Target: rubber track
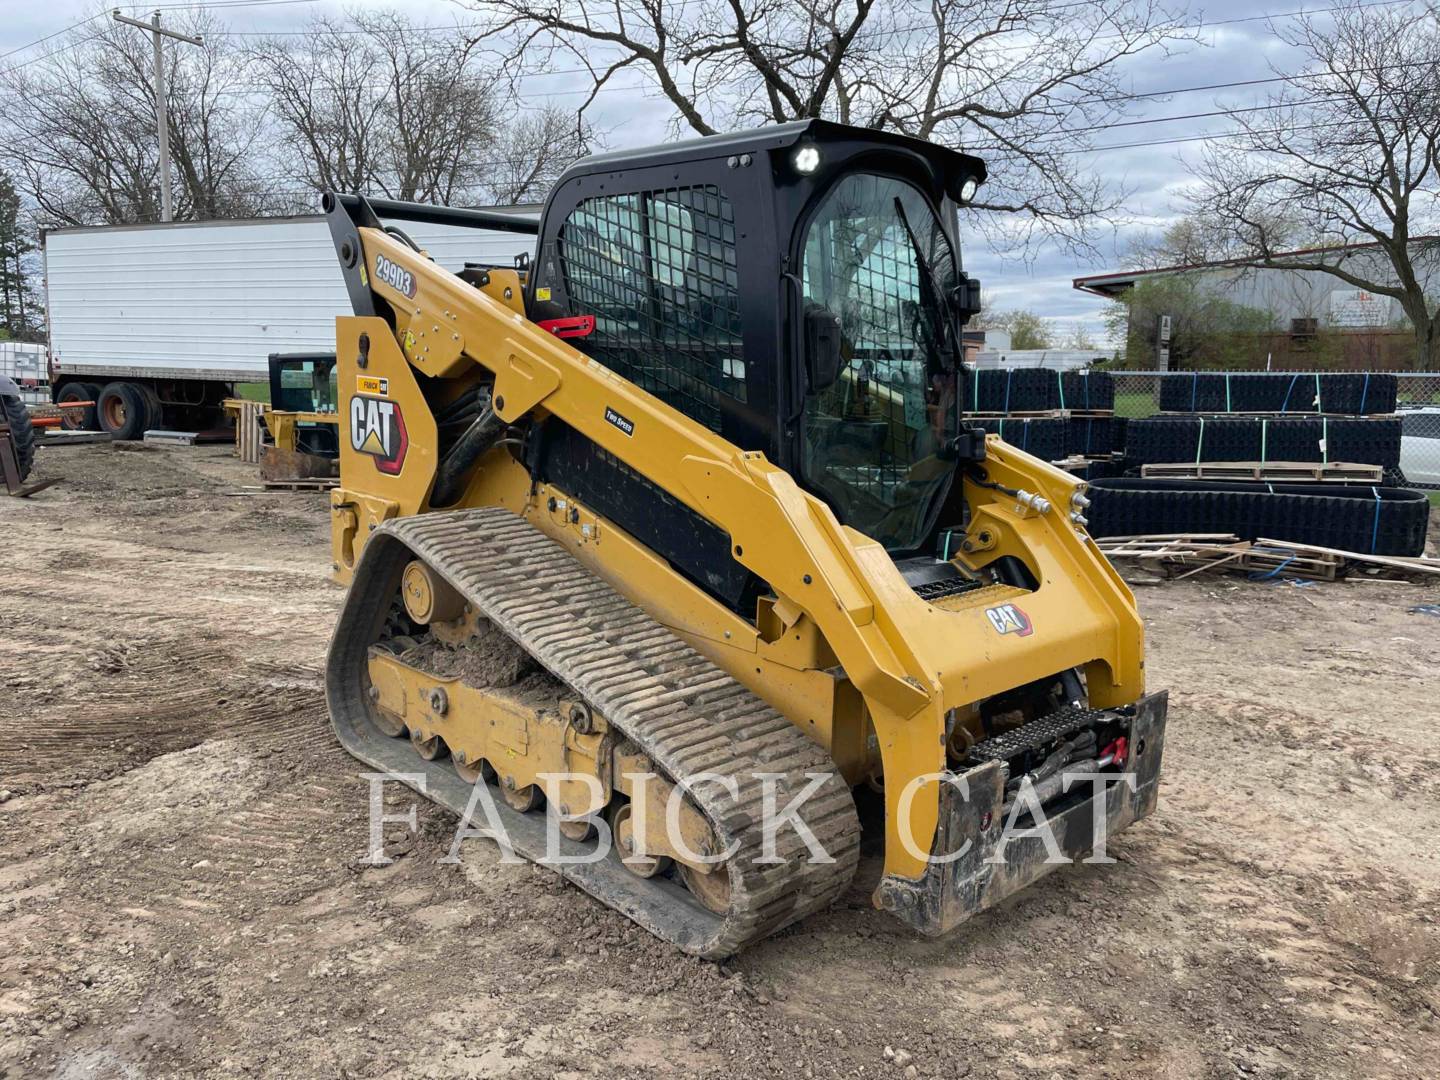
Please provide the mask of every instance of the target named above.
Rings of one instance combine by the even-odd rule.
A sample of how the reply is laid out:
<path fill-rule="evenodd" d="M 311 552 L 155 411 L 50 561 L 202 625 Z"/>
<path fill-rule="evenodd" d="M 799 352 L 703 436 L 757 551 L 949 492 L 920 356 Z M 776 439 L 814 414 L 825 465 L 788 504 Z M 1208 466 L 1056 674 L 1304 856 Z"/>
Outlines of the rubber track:
<path fill-rule="evenodd" d="M 1393 413 L 1396 409 L 1398 381 L 1393 373 L 1322 373 L 1284 372 L 1260 373 L 1185 372 L 1160 375 L 1159 408 L 1171 412 L 1264 412 L 1352 414 L 1356 415 Z"/>
<path fill-rule="evenodd" d="M 1231 533 L 1249 541 L 1260 537 L 1377 555 L 1417 556 L 1423 553 L 1430 506 L 1424 493 L 1408 489 L 1319 483 L 1289 484 L 1171 481 L 1127 478 L 1098 480 L 1090 484 L 1089 531 L 1094 537 L 1190 533 Z"/>
<path fill-rule="evenodd" d="M 1125 449 L 1127 465 L 1205 461 L 1232 461 L 1341 462 L 1379 465 L 1389 469 L 1398 468 L 1401 445 L 1401 420 L 1393 417 L 1326 417 L 1157 416 L 1130 420 L 1126 426 Z"/>
<path fill-rule="evenodd" d="M 554 869 L 688 953 L 721 958 L 835 901 L 850 885 L 858 860 L 860 829 L 852 795 L 825 751 L 769 705 L 583 567 L 559 545 L 507 510 L 487 508 L 421 515 L 384 524 L 368 541 L 332 643 L 326 688 L 337 733 L 350 751 L 376 767 L 393 768 L 395 743 L 366 722 L 364 659 L 392 602 L 400 571 L 413 554 L 424 560 L 687 790 L 714 827 L 722 847 L 738 844 L 731 866 L 732 909 L 724 919 L 705 910 L 678 884 L 659 878 L 646 881 L 626 871 L 615 853 L 590 866 L 557 865 Z M 835 862 L 815 863 L 793 828 L 781 828 L 777 834 L 778 863 L 757 863 L 762 853 L 762 773 L 783 773 L 777 802 L 783 807 L 818 771 L 828 777 L 799 814 Z M 452 793 L 436 800 L 456 810 L 455 775 L 447 764 L 428 764 L 411 754 L 407 768 L 433 776 L 432 790 Z M 517 850 L 534 859 L 534 844 L 525 840 L 543 814 L 518 815 L 500 803 Z M 701 772 L 733 778 L 741 795 L 736 802 L 715 783 L 688 784 Z"/>
<path fill-rule="evenodd" d="M 1114 408 L 1114 377 L 1108 372 L 1064 372 L 1035 368 L 978 368 L 966 367 L 962 373 L 961 408 L 971 412 L 1008 413 L 1065 409 L 1082 411 L 1109 410 Z"/>

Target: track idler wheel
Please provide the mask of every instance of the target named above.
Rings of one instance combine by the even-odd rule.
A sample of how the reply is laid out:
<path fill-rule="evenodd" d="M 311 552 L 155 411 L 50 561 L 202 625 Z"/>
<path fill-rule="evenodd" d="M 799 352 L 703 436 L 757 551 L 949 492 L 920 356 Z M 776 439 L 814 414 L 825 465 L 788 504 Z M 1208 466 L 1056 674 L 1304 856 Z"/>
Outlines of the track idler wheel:
<path fill-rule="evenodd" d="M 487 783 L 494 782 L 496 774 L 492 766 L 482 758 L 472 762 L 467 762 L 459 755 L 452 758 L 452 762 L 458 775 L 469 784 L 473 784 L 482 780 Z"/>
<path fill-rule="evenodd" d="M 687 865 L 680 864 L 680 876 L 691 893 L 707 909 L 719 915 L 728 914 L 731 902 L 731 889 L 729 869 L 725 864 L 716 865 L 709 873 L 704 873 Z"/>
<path fill-rule="evenodd" d="M 501 785 L 502 797 L 508 806 L 520 813 L 526 813 L 538 807 L 543 800 L 543 793 L 539 785 L 531 784 L 516 788 L 512 779 Z"/>
<path fill-rule="evenodd" d="M 424 739 L 418 730 L 410 730 L 410 739 L 420 757 L 428 762 L 442 759 L 448 755 L 449 750 L 443 739 L 437 734 Z"/>
<path fill-rule="evenodd" d="M 403 737 L 407 731 L 407 727 L 403 720 L 374 704 L 379 699 L 379 692 L 373 685 L 368 688 L 367 692 L 371 704 L 367 711 L 372 724 L 382 733 L 388 737 L 395 738 Z"/>
<path fill-rule="evenodd" d="M 631 802 L 613 803 L 609 814 L 612 833 L 612 839 L 622 856 L 622 864 L 632 873 L 639 877 L 648 879 L 656 876 L 668 869 L 672 861 L 667 857 L 651 858 L 637 852 L 631 816 Z"/>
<path fill-rule="evenodd" d="M 422 560 L 414 559 L 406 567 L 402 575 L 401 590 L 405 609 L 410 618 L 421 625 L 427 625 L 432 622 L 449 622 L 460 617 L 465 611 L 465 600 L 451 585 L 438 575 Z"/>

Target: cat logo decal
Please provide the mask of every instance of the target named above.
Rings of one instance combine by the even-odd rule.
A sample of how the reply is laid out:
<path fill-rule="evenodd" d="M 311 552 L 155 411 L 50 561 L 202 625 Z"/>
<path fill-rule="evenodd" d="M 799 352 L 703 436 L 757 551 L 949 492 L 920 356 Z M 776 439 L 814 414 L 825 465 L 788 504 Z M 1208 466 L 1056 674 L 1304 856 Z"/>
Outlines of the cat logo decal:
<path fill-rule="evenodd" d="M 389 475 L 397 475 L 401 471 L 408 446 L 408 435 L 399 405 L 394 401 L 358 394 L 351 396 L 349 410 L 349 428 L 352 450 L 372 456 L 379 471 Z"/>
<path fill-rule="evenodd" d="M 1029 617 L 1016 605 L 1008 603 L 985 609 L 985 615 L 996 632 L 1003 635 L 1013 633 L 1020 637 L 1031 636 L 1034 628 Z"/>

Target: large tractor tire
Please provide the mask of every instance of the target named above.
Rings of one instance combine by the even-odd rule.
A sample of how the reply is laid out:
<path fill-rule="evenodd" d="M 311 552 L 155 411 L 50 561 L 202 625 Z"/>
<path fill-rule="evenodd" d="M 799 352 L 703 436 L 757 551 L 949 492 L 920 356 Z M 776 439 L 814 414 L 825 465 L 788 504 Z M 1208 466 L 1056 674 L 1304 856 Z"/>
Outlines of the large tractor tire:
<path fill-rule="evenodd" d="M 96 405 L 101 391 L 100 386 L 94 383 L 72 382 L 62 387 L 56 396 L 57 404 L 86 401 L 93 403 L 85 408 L 65 409 L 62 414 L 62 427 L 68 430 L 99 430 Z"/>
<path fill-rule="evenodd" d="M 96 401 L 100 430 L 111 433 L 116 440 L 139 440 L 148 427 L 150 419 L 150 404 L 141 387 L 127 382 L 112 382 L 104 387 Z"/>
<path fill-rule="evenodd" d="M 24 481 L 31 471 L 35 449 L 35 434 L 26 405 L 19 397 L 7 395 L 0 398 L 0 407 L 3 407 L 3 415 L 10 428 L 16 452 L 20 481 Z"/>

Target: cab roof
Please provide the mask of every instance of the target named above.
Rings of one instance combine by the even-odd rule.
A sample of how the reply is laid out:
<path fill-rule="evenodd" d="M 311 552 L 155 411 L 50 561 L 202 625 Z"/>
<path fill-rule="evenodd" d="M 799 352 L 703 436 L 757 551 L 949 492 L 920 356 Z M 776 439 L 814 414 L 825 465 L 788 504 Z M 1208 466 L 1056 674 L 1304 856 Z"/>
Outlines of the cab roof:
<path fill-rule="evenodd" d="M 692 138 L 658 145 L 596 154 L 578 160 L 565 171 L 559 183 L 573 178 L 640 167 L 661 166 L 712 158 L 725 158 L 746 153 L 756 154 L 787 150 L 804 141 L 823 146 L 844 143 L 854 148 L 865 144 L 904 151 L 923 159 L 942 181 L 942 187 L 972 177 L 983 183 L 987 172 L 983 159 L 931 142 L 892 131 L 851 126 L 814 118 L 735 132 Z"/>

